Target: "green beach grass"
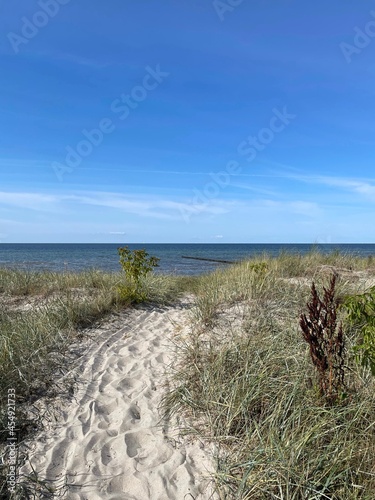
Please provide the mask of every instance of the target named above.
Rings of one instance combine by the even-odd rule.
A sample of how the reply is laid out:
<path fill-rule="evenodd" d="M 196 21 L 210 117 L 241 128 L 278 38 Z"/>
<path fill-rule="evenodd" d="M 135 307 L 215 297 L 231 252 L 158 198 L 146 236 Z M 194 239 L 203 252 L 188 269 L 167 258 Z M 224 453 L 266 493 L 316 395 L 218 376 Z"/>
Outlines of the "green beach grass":
<path fill-rule="evenodd" d="M 266 255 L 199 277 L 184 277 L 149 274 L 143 279 L 148 301 L 155 304 L 170 304 L 185 292 L 195 297 L 191 312 L 191 335 L 178 341 L 178 356 L 169 373 L 170 388 L 164 397 L 162 411 L 167 415 L 188 416 L 189 428 L 182 430 L 215 443 L 217 451 L 217 471 L 214 479 L 222 499 L 375 499 L 375 383 L 370 373 L 355 363 L 352 347 L 358 340 L 359 332 L 353 328 L 346 330 L 348 395 L 331 407 L 318 394 L 314 369 L 299 327 L 299 316 L 305 310 L 313 280 L 320 291 L 336 273 L 338 297 L 364 292 L 375 280 L 375 264 L 372 259 L 340 254 L 322 255 L 314 251 L 304 256 L 284 254 L 275 259 Z M 78 273 L 35 273 L 0 269 L 0 442 L 4 447 L 7 436 L 6 404 L 8 389 L 14 389 L 17 396 L 17 425 L 19 442 L 31 434 L 39 422 L 30 422 L 23 408 L 40 396 L 53 392 L 56 376 L 69 370 L 69 346 L 80 339 L 85 328 L 89 328 L 113 313 L 131 305 L 118 291 L 125 278 L 123 274 L 108 274 L 97 271 Z M 0 498 L 8 498 L 5 486 L 6 467 L 0 465 Z"/>
<path fill-rule="evenodd" d="M 167 415 L 182 414 L 188 417 L 189 427 L 183 431 L 213 442 L 217 448 L 218 462 L 215 480 L 221 499 L 375 499 L 375 390 L 374 377 L 355 363 L 352 347 L 358 340 L 358 332 L 349 328 L 346 333 L 347 353 L 347 395 L 333 406 L 319 396 L 314 368 L 309 357 L 309 347 L 303 339 L 299 325 L 299 315 L 306 310 L 313 279 L 319 290 L 328 285 L 331 274 L 336 274 L 338 298 L 364 292 L 368 286 L 375 284 L 375 271 L 371 257 L 363 259 L 337 253 L 327 256 L 313 252 L 305 256 L 282 255 L 274 260 L 266 256 L 215 272 L 200 279 L 192 321 L 191 336 L 180 340 L 178 364 L 172 375 L 173 387 L 164 398 L 164 410 Z"/>
<path fill-rule="evenodd" d="M 41 396 L 53 396 L 56 391 L 56 381 L 69 371 L 71 363 L 70 346 L 83 338 L 82 332 L 93 327 L 111 315 L 131 306 L 131 302 L 119 294 L 119 286 L 127 284 L 123 273 L 105 273 L 95 270 L 79 273 L 26 272 L 14 270 L 0 269 L 0 447 L 5 448 L 9 434 L 7 427 L 7 406 L 8 390 L 14 390 L 16 397 L 17 419 L 17 438 L 19 443 L 39 427 L 40 422 L 30 421 L 26 408 Z M 143 284 L 150 302 L 157 304 L 167 304 L 185 289 L 186 284 L 192 279 L 187 278 L 150 274 L 144 279 Z M 0 464 L 0 499 L 7 498 L 6 477 L 6 467 Z M 67 393 L 70 387 L 65 387 Z"/>

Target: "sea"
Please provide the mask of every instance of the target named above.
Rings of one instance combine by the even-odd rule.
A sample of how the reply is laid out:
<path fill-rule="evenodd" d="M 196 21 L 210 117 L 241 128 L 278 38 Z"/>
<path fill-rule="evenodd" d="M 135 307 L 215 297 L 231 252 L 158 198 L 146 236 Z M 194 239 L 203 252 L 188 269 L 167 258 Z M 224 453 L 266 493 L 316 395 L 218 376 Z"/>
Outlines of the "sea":
<path fill-rule="evenodd" d="M 90 269 L 98 269 L 108 272 L 121 271 L 117 248 L 127 246 L 131 249 L 145 249 L 150 255 L 160 258 L 159 267 L 154 271 L 162 273 L 184 275 L 197 275 L 206 273 L 229 264 L 195 259 L 209 259 L 233 262 L 242 260 L 266 253 L 271 256 L 277 256 L 282 252 L 288 252 L 294 254 L 306 254 L 314 248 L 324 253 L 336 252 L 347 253 L 363 256 L 375 255 L 375 244 L 218 244 L 144 244 L 140 243 L 108 244 L 16 244 L 0 243 L 0 267 L 36 271 L 54 271 L 58 272 L 71 271 L 78 272 Z M 193 259 L 184 257 L 195 257 Z"/>

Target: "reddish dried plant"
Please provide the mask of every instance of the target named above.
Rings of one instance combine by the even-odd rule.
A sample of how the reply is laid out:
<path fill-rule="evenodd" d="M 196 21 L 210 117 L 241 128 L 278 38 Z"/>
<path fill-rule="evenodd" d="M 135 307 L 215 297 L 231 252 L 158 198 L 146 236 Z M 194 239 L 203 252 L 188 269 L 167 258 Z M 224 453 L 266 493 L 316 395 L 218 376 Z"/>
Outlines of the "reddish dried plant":
<path fill-rule="evenodd" d="M 345 388 L 345 382 L 344 378 L 345 374 L 345 345 L 344 336 L 341 323 L 337 328 L 337 311 L 338 303 L 335 297 L 335 287 L 336 279 L 333 274 L 328 288 L 323 288 L 324 292 L 323 300 L 320 299 L 314 283 L 312 284 L 311 291 L 312 300 L 307 304 L 308 312 L 308 318 L 305 314 L 301 314 L 300 323 L 304 339 L 309 343 L 311 359 L 317 370 L 318 374 L 320 395 L 325 397 L 331 402 L 335 402 Z"/>

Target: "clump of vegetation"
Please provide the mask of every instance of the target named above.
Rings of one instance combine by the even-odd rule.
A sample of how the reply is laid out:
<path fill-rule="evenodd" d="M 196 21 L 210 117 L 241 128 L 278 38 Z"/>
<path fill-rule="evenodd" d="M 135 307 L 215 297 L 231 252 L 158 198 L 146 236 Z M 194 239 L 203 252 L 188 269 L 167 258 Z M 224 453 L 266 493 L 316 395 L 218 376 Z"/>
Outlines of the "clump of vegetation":
<path fill-rule="evenodd" d="M 362 257 L 349 253 L 335 251 L 322 254 L 317 248 L 313 248 L 308 254 L 295 254 L 287 252 L 282 252 L 279 257 L 272 260 L 272 267 L 277 267 L 279 274 L 285 277 L 297 277 L 302 276 L 316 278 L 321 272 L 327 270 L 330 275 L 335 268 L 341 271 L 354 271 L 367 270 L 372 264 L 372 260 L 368 257 Z"/>
<path fill-rule="evenodd" d="M 324 293 L 323 300 L 320 299 L 314 283 L 312 283 L 311 292 L 311 300 L 307 305 L 309 313 L 307 318 L 306 314 L 301 314 L 300 323 L 304 339 L 309 343 L 311 359 L 318 372 L 320 395 L 325 397 L 330 402 L 335 402 L 339 396 L 343 395 L 345 388 L 345 340 L 342 325 L 337 326 L 337 312 L 338 304 L 335 294 L 335 288 L 336 278 L 333 274 L 328 288 L 324 288 Z"/>
<path fill-rule="evenodd" d="M 217 450 L 218 464 L 215 480 L 221 498 L 240 500 L 286 499 L 369 500 L 375 497 L 375 441 L 372 434 L 375 417 L 375 388 L 373 379 L 365 379 L 362 372 L 348 355 L 353 338 L 346 336 L 346 348 L 338 328 L 339 314 L 331 309 L 337 305 L 337 298 L 354 294 L 361 286 L 361 279 L 372 277 L 372 269 L 366 270 L 367 259 L 340 255 L 322 256 L 315 251 L 311 255 L 297 256 L 283 254 L 278 258 L 262 257 L 201 277 L 194 309 L 195 314 L 190 336 L 182 336 L 170 380 L 170 388 L 163 401 L 165 415 L 184 415 L 189 424 L 182 430 L 213 442 Z M 314 384 L 316 369 L 306 354 L 306 344 L 298 324 L 301 313 L 311 299 L 311 277 L 318 291 L 323 288 L 327 279 L 334 272 L 336 279 L 334 286 L 330 283 L 325 297 L 316 297 L 312 320 L 307 313 L 305 320 L 324 325 L 330 329 L 331 337 L 318 353 L 324 371 L 324 388 L 335 404 L 327 404 L 327 398 L 318 398 Z M 354 389 L 349 397 L 342 399 L 345 389 L 342 383 Z M 264 271 L 256 272 L 258 262 L 265 262 Z M 341 376 L 346 367 L 345 380 Z"/>
<path fill-rule="evenodd" d="M 256 273 L 262 274 L 267 272 L 269 268 L 268 263 L 264 261 L 261 261 L 257 262 L 248 264 L 249 268 L 250 269 L 254 271 Z"/>
<path fill-rule="evenodd" d="M 370 369 L 373 376 L 375 376 L 375 285 L 368 292 L 358 295 L 348 296 L 345 300 L 343 306 L 347 314 L 346 320 L 349 326 L 355 327 L 359 331 L 360 341 L 354 347 L 357 361 L 364 367 Z"/>
<path fill-rule="evenodd" d="M 120 295 L 123 300 L 137 303 L 145 301 L 148 297 L 147 289 L 145 285 L 144 278 L 157 266 L 160 259 L 150 255 L 143 249 L 135 250 L 131 251 L 127 246 L 117 249 L 120 256 L 120 263 L 122 268 L 125 273 L 126 283 L 119 286 Z"/>

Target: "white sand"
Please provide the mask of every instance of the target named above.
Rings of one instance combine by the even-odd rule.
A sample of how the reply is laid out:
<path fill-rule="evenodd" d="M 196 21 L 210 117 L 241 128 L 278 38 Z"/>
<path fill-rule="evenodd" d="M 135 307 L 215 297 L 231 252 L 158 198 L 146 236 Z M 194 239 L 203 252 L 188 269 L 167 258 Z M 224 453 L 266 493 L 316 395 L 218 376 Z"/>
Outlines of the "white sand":
<path fill-rule="evenodd" d="M 32 466 L 40 478 L 54 481 L 57 487 L 68 485 L 55 497 L 73 500 L 131 500 L 194 500 L 213 499 L 212 488 L 207 478 L 209 471 L 215 469 L 209 451 L 199 442 L 192 443 L 184 442 L 170 423 L 162 421 L 158 409 L 164 391 L 165 371 L 173 360 L 174 345 L 171 340 L 177 331 L 188 331 L 188 311 L 182 306 L 155 310 L 139 308 L 123 315 L 123 324 L 121 328 L 103 332 L 80 359 L 77 369 L 79 375 L 72 401 L 64 407 L 57 421 L 53 423 L 31 443 L 29 454 Z M 20 470 L 24 474 L 32 472 L 29 463 Z"/>

